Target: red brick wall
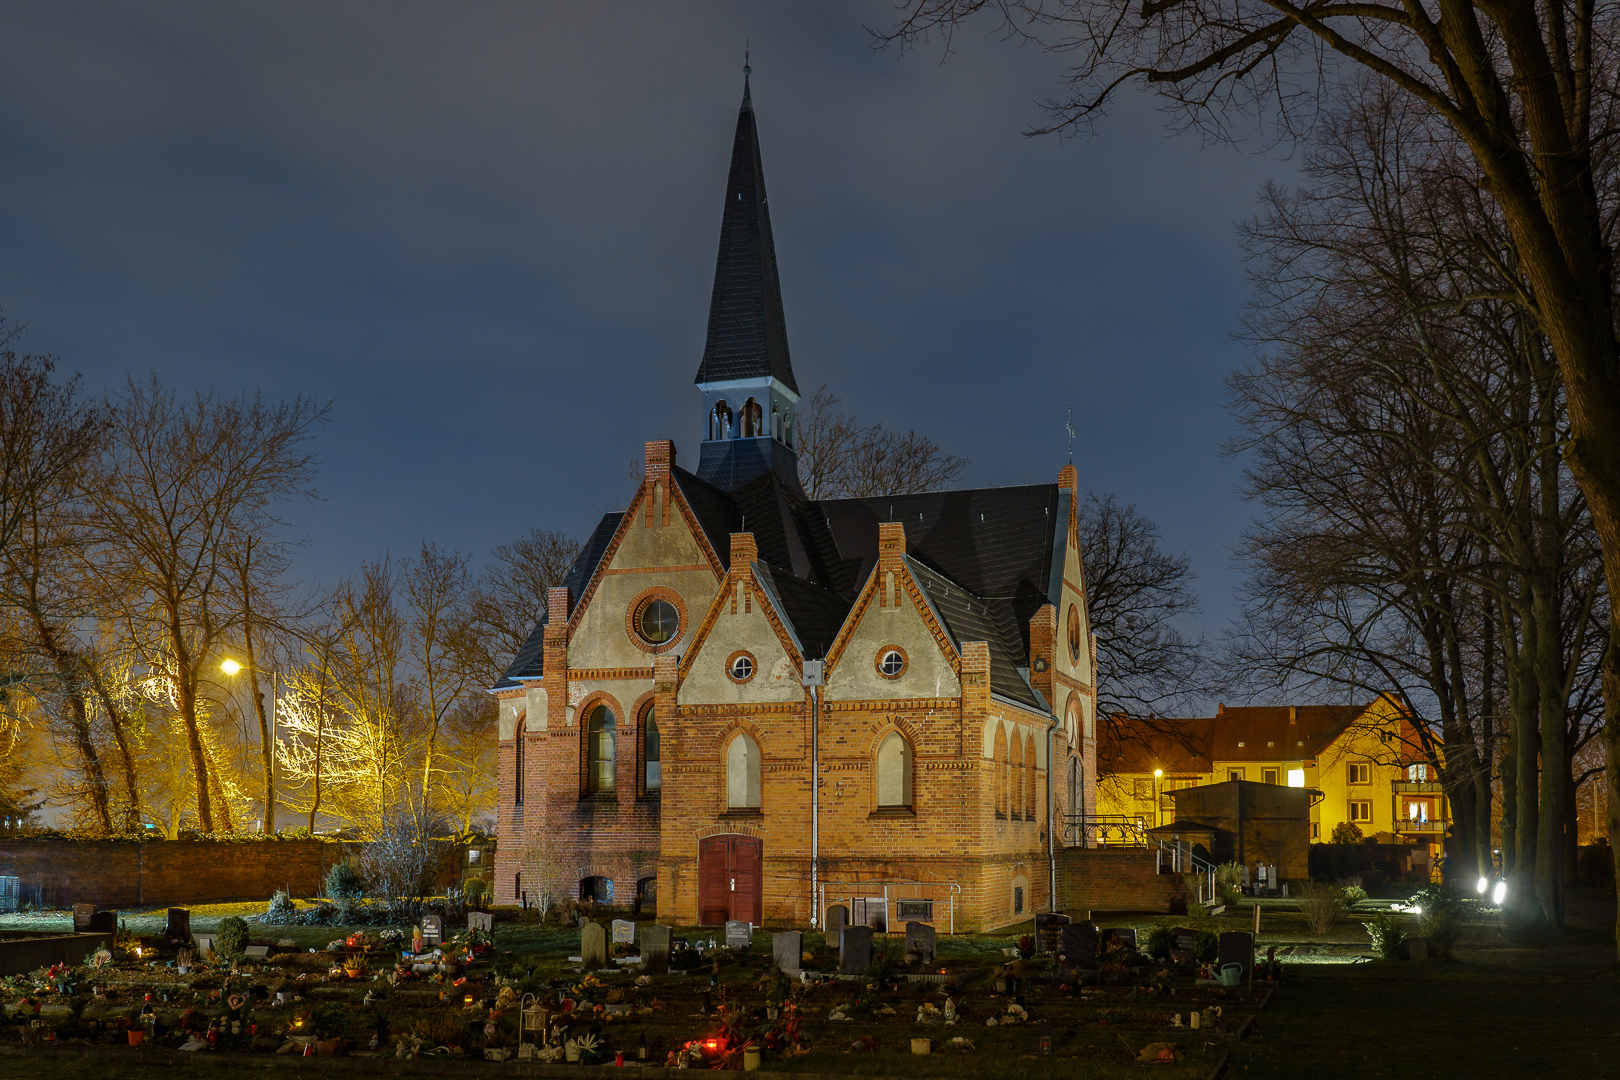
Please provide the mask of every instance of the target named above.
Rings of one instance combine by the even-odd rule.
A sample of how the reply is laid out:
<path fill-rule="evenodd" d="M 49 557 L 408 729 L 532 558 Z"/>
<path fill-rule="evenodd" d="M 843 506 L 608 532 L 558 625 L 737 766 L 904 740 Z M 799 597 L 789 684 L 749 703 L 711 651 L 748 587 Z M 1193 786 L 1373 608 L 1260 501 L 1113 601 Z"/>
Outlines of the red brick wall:
<path fill-rule="evenodd" d="M 45 904 L 65 906 L 75 903 L 126 906 L 269 899 L 277 889 L 289 888 L 294 896 L 319 896 L 325 869 L 345 855 L 344 845 L 320 840 L 271 840 L 255 842 L 68 840 L 57 838 L 0 838 L 0 875 L 20 876 L 24 900 L 31 899 L 37 886 Z"/>
<path fill-rule="evenodd" d="M 1183 876 L 1176 873 L 1156 874 L 1155 852 L 1148 849 L 1116 848 L 1068 848 L 1058 852 L 1058 893 L 1060 910 L 1071 913 L 1088 910 L 1115 911 L 1169 912 L 1173 900 L 1187 897 Z"/>

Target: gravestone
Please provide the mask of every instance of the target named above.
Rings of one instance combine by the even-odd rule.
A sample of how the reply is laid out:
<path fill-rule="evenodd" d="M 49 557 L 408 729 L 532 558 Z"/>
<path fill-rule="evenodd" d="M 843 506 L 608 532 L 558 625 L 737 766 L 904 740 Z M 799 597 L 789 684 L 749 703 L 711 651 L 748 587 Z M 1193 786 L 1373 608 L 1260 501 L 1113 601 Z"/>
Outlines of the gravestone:
<path fill-rule="evenodd" d="M 1069 916 L 1056 913 L 1035 913 L 1034 918 L 1034 936 L 1037 953 L 1056 953 L 1062 950 L 1062 928 L 1071 922 Z"/>
<path fill-rule="evenodd" d="M 1253 955 L 1253 935 L 1245 931 L 1229 931 L 1220 933 L 1218 957 L 1216 966 L 1217 972 L 1230 964 L 1240 964 L 1243 969 L 1243 977 L 1247 979 Z"/>
<path fill-rule="evenodd" d="M 441 915 L 423 915 L 421 922 L 424 947 L 430 948 L 440 945 L 443 940 L 443 924 Z"/>
<path fill-rule="evenodd" d="M 725 941 L 728 948 L 735 952 L 747 952 L 751 946 L 753 933 L 751 924 L 747 922 L 728 920 L 725 925 Z"/>
<path fill-rule="evenodd" d="M 636 939 L 636 930 L 634 921 L 615 919 L 611 923 L 611 940 L 613 944 L 634 944 Z"/>
<path fill-rule="evenodd" d="M 215 933 L 207 933 L 199 932 L 192 935 L 193 945 L 199 960 L 206 960 L 211 958 L 217 949 L 218 945 L 217 940 L 219 936 Z"/>
<path fill-rule="evenodd" d="M 774 964 L 784 973 L 790 975 L 797 975 L 801 973 L 803 933 L 796 931 L 773 933 L 772 942 Z"/>
<path fill-rule="evenodd" d="M 848 908 L 844 905 L 833 905 L 827 909 L 825 931 L 827 944 L 830 948 L 840 941 L 841 932 L 849 922 L 849 915 Z"/>
<path fill-rule="evenodd" d="M 871 966 L 873 930 L 866 926 L 845 926 L 840 934 L 840 972 L 844 974 L 856 974 Z"/>
<path fill-rule="evenodd" d="M 189 909 L 181 908 L 169 908 L 167 912 L 167 924 L 165 932 L 165 939 L 181 941 L 189 941 L 191 937 Z"/>
<path fill-rule="evenodd" d="M 653 924 L 640 927 L 640 947 L 643 971 L 649 974 L 661 974 L 668 971 L 672 942 L 670 926 Z"/>
<path fill-rule="evenodd" d="M 245 956 L 249 959 L 264 959 L 268 957 L 270 947 L 266 945 L 249 945 L 245 947 Z"/>
<path fill-rule="evenodd" d="M 79 933 L 89 932 L 91 928 L 91 922 L 95 913 L 95 904 L 81 904 L 77 903 L 72 906 L 73 914 L 74 932 Z"/>
<path fill-rule="evenodd" d="M 93 933 L 102 933 L 115 934 L 117 930 L 117 912 L 113 910 L 98 910 L 92 915 L 89 925 L 89 931 Z"/>
<path fill-rule="evenodd" d="M 593 971 L 605 966 L 607 962 L 607 930 L 598 923 L 589 922 L 581 930 L 581 938 L 580 953 L 583 971 Z"/>
<path fill-rule="evenodd" d="M 1427 937 L 1413 936 L 1405 939 L 1408 952 L 1408 958 L 1413 961 L 1424 962 L 1429 958 L 1429 945 Z"/>
<path fill-rule="evenodd" d="M 1096 957 L 1098 940 L 1098 931 L 1096 925 L 1088 920 L 1064 926 L 1061 931 L 1060 942 L 1067 966 L 1076 970 L 1091 971 L 1099 970 Z"/>
<path fill-rule="evenodd" d="M 1197 945 L 1197 932 L 1193 929 L 1182 927 L 1176 927 L 1171 930 L 1171 947 L 1170 951 L 1171 959 L 1179 961 L 1191 961 L 1196 959 Z"/>
<path fill-rule="evenodd" d="M 1135 928 L 1125 927 L 1123 928 L 1110 928 L 1101 930 L 1100 934 L 1102 942 L 1117 941 L 1123 946 L 1135 950 L 1137 946 L 1137 933 Z"/>
<path fill-rule="evenodd" d="M 930 924 L 918 922 L 907 922 L 906 927 L 906 952 L 917 956 L 919 963 L 930 964 L 935 960 L 936 935 L 934 927 Z"/>
<path fill-rule="evenodd" d="M 475 930 L 492 933 L 494 928 L 493 913 L 471 912 L 468 915 L 468 931 Z"/>

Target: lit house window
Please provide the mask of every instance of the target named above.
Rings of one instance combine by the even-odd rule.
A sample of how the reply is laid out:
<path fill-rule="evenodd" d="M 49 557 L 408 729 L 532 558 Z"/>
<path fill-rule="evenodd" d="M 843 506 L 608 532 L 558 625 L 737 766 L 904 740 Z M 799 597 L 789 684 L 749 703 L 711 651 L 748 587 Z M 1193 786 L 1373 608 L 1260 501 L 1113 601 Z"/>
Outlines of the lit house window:
<path fill-rule="evenodd" d="M 1407 779 L 1411 782 L 1426 782 L 1428 779 L 1428 768 L 1426 764 L 1414 764 L 1407 767 Z"/>
<path fill-rule="evenodd" d="M 1287 786 L 1294 788 L 1303 788 L 1305 785 L 1305 774 L 1303 769 L 1290 769 L 1287 773 Z"/>

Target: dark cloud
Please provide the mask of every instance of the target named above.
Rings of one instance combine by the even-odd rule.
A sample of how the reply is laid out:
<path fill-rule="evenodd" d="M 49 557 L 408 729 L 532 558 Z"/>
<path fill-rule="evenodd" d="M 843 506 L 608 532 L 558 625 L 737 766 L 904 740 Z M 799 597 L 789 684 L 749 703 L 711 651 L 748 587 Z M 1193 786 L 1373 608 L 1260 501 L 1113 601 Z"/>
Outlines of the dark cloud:
<path fill-rule="evenodd" d="M 30 325 L 29 348 L 54 351 L 98 389 L 151 369 L 174 384 L 335 398 L 335 422 L 322 439 L 324 502 L 296 515 L 311 541 L 300 566 L 328 581 L 383 550 L 410 551 L 423 539 L 479 553 L 536 524 L 582 531 L 629 494 L 628 472 L 645 438 L 672 437 L 692 464 L 700 425 L 694 392 L 745 40 L 749 41 L 794 362 L 802 386 L 830 383 L 861 415 L 923 430 L 972 459 L 975 485 L 1049 480 L 1065 460 L 1064 409 L 1075 408 L 1082 482 L 1140 504 L 1199 570 L 1211 628 L 1229 615 L 1228 551 L 1245 515 L 1216 444 L 1227 429 L 1219 382 L 1241 356 L 1224 339 L 1243 297 L 1232 224 L 1248 215 L 1260 182 L 1289 172 L 1276 161 L 1169 135 L 1152 98 L 1126 96 L 1091 140 L 1026 139 L 1062 73 L 1061 58 L 968 32 L 950 54 L 875 52 L 866 29 L 893 17 L 885 1 L 807 5 L 15 4 L 0 6 L 0 251 L 0 305 Z"/>

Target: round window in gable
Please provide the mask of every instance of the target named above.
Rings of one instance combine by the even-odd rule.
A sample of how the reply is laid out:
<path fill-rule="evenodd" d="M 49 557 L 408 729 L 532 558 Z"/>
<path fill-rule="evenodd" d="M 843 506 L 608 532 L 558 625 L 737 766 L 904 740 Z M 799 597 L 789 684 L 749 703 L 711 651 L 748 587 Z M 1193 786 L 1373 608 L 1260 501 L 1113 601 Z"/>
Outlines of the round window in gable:
<path fill-rule="evenodd" d="M 642 606 L 637 619 L 637 629 L 643 640 L 652 645 L 662 645 L 673 639 L 679 631 L 679 614 L 675 606 L 666 600 L 655 599 Z"/>
<path fill-rule="evenodd" d="M 890 679 L 897 679 L 905 672 L 908 662 L 908 658 L 903 650 L 894 646 L 879 650 L 875 663 L 876 669 L 881 676 Z"/>
<path fill-rule="evenodd" d="M 750 680 L 754 675 L 757 667 L 755 659 L 751 654 L 745 651 L 739 651 L 728 658 L 726 669 L 727 676 L 735 683 L 744 683 Z"/>

